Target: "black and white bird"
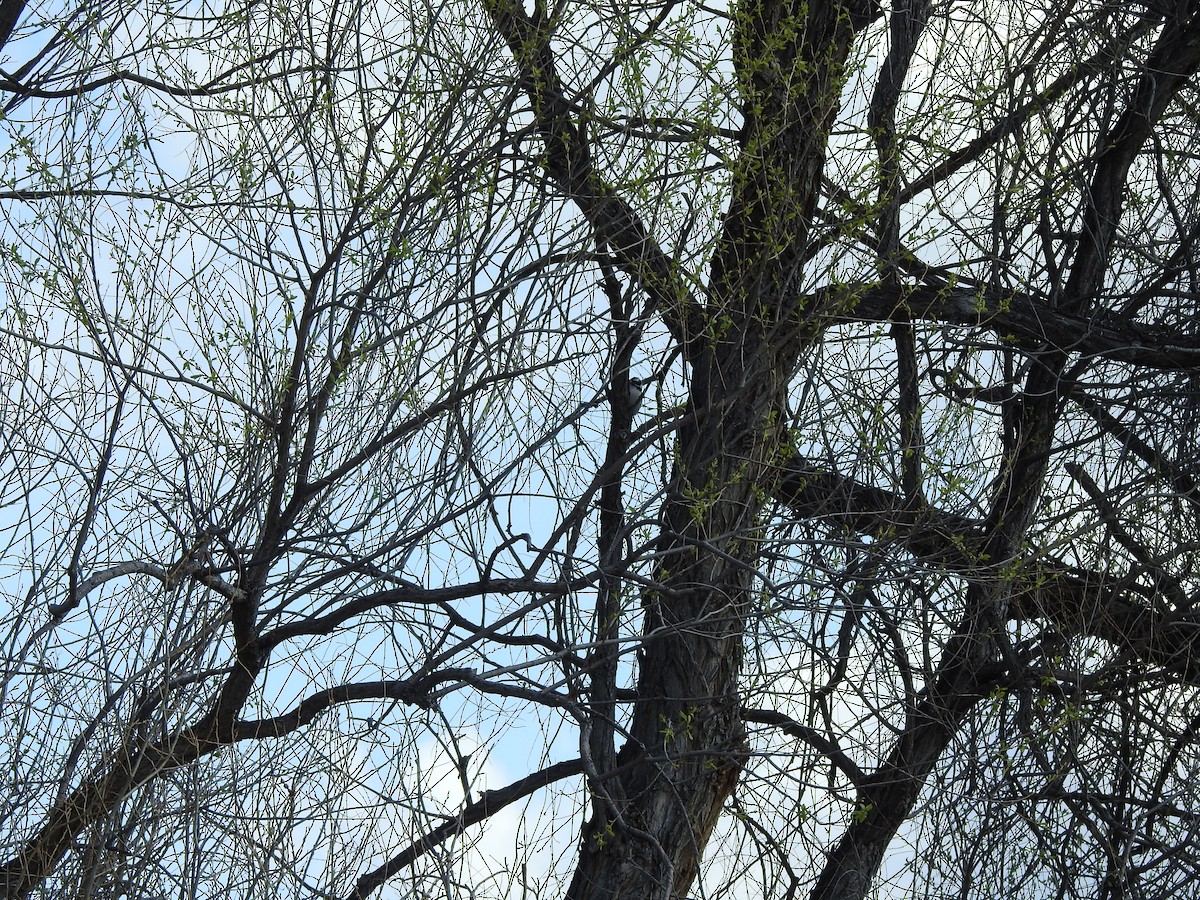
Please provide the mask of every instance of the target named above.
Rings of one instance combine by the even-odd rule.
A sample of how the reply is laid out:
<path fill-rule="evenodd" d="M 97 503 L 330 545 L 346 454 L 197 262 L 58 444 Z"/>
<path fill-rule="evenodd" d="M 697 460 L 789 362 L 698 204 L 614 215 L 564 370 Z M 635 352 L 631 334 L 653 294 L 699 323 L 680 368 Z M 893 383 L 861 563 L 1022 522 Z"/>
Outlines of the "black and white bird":
<path fill-rule="evenodd" d="M 632 415 L 636 415 L 644 398 L 647 388 L 653 379 L 647 378 L 640 378 L 630 377 L 627 382 L 627 392 L 626 401 Z"/>

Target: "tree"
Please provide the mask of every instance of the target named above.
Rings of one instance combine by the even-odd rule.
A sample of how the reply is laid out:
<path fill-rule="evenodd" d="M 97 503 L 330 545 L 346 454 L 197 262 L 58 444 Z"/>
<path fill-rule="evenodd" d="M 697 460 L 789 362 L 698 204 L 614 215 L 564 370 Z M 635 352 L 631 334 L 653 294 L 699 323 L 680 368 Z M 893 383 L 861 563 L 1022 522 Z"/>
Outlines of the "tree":
<path fill-rule="evenodd" d="M 447 0 L 439 5 L 106 3 L 0 8 L 3 88 L 3 455 L 4 615 L 2 875 L 6 896 L 559 896 L 590 898 L 964 896 L 1167 897 L 1197 879 L 1200 573 L 1200 214 L 1200 7 L 1189 1 L 1139 4 L 741 0 L 730 6 Z"/>

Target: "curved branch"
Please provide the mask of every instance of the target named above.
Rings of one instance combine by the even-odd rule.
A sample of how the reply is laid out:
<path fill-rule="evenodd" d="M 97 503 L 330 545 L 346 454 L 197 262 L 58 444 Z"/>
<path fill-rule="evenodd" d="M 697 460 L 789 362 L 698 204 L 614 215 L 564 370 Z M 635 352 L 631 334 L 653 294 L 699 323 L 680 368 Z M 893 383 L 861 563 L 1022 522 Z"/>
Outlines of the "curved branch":
<path fill-rule="evenodd" d="M 395 679 L 335 686 L 308 697 L 292 710 L 279 716 L 264 719 L 240 721 L 234 724 L 233 742 L 281 737 L 309 724 L 322 712 L 336 705 L 364 700 L 393 700 L 420 707 L 429 706 L 431 690 L 447 681 L 461 681 L 476 675 L 473 669 L 458 668 L 444 670 L 409 679 Z"/>
<path fill-rule="evenodd" d="M 63 603 L 51 604 L 46 608 L 54 620 L 59 619 L 76 608 L 86 595 L 100 586 L 116 579 L 133 575 L 143 575 L 151 577 L 170 587 L 184 576 L 192 577 L 198 582 L 229 600 L 240 600 L 244 595 L 243 591 L 225 581 L 217 575 L 204 569 L 197 561 L 188 560 L 171 571 L 157 564 L 137 560 L 131 560 L 112 565 L 81 580 Z"/>
<path fill-rule="evenodd" d="M 540 582 L 529 579 L 495 579 L 437 588 L 425 588 L 411 583 L 380 591 L 342 603 L 331 613 L 282 625 L 262 635 L 257 644 L 265 654 L 285 641 L 299 636 L 326 634 L 347 620 L 375 609 L 403 603 L 426 605 L 446 603 L 486 594 L 503 594 L 526 593 L 548 596 L 561 596 L 590 585 L 593 581 L 585 577 L 568 582 Z"/>
<path fill-rule="evenodd" d="M 268 54 L 236 67 L 211 79 L 203 85 L 190 88 L 175 85 L 128 70 L 118 70 L 102 77 L 67 88 L 58 89 L 44 88 L 26 84 L 13 77 L 0 72 L 0 90 L 9 92 L 20 98 L 55 99 L 79 97 L 116 83 L 130 83 L 139 85 L 169 96 L 186 98 L 207 97 L 245 89 L 292 76 L 305 75 L 328 76 L 336 71 L 323 66 L 295 66 L 275 72 L 241 80 L 222 83 L 222 79 L 227 78 L 237 72 L 253 68 L 260 69 L 266 64 L 283 53 L 298 49 L 293 47 L 281 47 Z M 0 37 L 3 36 L 3 7 L 0 5 Z"/>
<path fill-rule="evenodd" d="M 806 726 L 775 710 L 743 708 L 742 717 L 744 721 L 771 726 L 777 728 L 787 735 L 810 745 L 836 766 L 856 788 L 866 785 L 868 776 L 834 741 L 816 729 Z"/>

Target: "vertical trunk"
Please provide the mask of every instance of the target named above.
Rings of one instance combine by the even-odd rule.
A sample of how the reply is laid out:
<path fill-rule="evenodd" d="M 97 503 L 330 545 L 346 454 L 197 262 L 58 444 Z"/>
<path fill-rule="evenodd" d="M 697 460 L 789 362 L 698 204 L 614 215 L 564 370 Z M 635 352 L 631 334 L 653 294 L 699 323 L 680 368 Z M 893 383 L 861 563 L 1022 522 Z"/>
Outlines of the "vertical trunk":
<path fill-rule="evenodd" d="M 593 788 L 600 796 L 597 813 L 583 831 L 579 862 L 567 896 L 573 900 L 608 898 L 682 898 L 688 893 L 723 805 L 738 781 L 745 749 L 738 694 L 744 624 L 752 599 L 763 512 L 776 472 L 786 387 L 803 347 L 819 333 L 833 311 L 806 306 L 795 290 L 823 169 L 827 137 L 839 100 L 844 66 L 856 32 L 871 18 L 869 9 L 837 4 L 746 0 L 735 11 L 735 59 L 743 101 L 742 155 L 734 173 L 733 194 L 713 259 L 704 333 L 690 343 L 690 416 L 679 432 L 679 460 L 664 511 L 658 589 L 645 594 L 644 644 L 629 737 L 617 757 L 615 770 Z"/>
<path fill-rule="evenodd" d="M 753 587 L 752 565 L 763 496 L 759 484 L 768 476 L 773 440 L 768 423 L 778 400 L 779 383 L 766 364 L 758 372 L 720 365 L 715 353 L 708 374 L 695 380 L 693 417 L 680 433 L 682 451 L 673 491 L 666 504 L 660 580 L 663 588 L 645 595 L 644 639 L 635 706 L 628 740 L 618 755 L 614 777 L 597 786 L 602 810 L 585 829 L 579 866 L 568 894 L 571 898 L 682 897 L 695 878 L 701 855 L 726 798 L 736 783 L 744 750 L 737 684 L 741 664 L 743 623 Z M 696 404 L 705 383 L 725 376 L 749 385 L 734 403 Z"/>

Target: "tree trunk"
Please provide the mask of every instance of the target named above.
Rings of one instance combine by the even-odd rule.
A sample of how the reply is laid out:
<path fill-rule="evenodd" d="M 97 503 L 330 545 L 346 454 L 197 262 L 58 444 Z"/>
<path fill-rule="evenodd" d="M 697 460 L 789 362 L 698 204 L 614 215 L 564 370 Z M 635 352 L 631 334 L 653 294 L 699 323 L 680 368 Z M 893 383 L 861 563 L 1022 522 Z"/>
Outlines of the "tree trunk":
<path fill-rule="evenodd" d="M 696 878 L 705 849 L 724 804 L 739 780 L 745 748 L 738 693 L 745 620 L 753 605 L 759 534 L 767 501 L 778 478 L 787 385 L 802 353 L 837 310 L 816 306 L 796 290 L 824 164 L 828 132 L 839 103 L 843 69 L 855 34 L 871 19 L 871 10 L 832 3 L 746 2 L 735 10 L 735 59 L 743 101 L 742 154 L 734 174 L 733 195 L 713 261 L 703 335 L 688 334 L 691 380 L 688 419 L 679 431 L 680 456 L 664 512 L 658 589 L 645 594 L 644 640 L 632 724 L 614 770 L 591 787 L 602 803 L 581 837 L 580 860 L 567 896 L 572 899 L 685 897 Z"/>

